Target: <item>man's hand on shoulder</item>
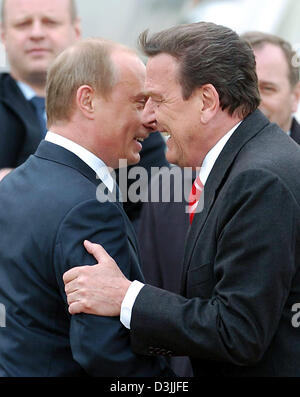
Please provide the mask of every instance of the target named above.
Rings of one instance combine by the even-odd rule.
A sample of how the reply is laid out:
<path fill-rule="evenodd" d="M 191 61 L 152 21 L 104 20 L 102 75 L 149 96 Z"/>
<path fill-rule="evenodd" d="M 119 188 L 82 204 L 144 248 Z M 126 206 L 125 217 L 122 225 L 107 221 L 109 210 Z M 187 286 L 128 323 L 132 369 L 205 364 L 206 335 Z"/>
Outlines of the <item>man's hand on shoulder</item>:
<path fill-rule="evenodd" d="M 107 253 L 101 245 L 95 244 L 85 240 L 84 245 L 87 251 L 94 256 L 98 263 L 93 266 L 89 266 L 75 267 L 65 273 L 63 276 L 70 314 L 74 314 L 82 312 L 90 314 L 105 316 L 120 316 L 121 305 L 127 291 L 131 283 L 122 273 L 116 263 Z"/>

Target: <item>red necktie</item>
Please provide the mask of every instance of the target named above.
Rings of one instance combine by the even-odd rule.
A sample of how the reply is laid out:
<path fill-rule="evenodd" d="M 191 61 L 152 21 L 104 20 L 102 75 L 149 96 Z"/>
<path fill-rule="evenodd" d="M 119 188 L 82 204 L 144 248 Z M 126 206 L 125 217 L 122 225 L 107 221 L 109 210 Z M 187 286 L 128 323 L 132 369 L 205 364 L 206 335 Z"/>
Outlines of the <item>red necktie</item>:
<path fill-rule="evenodd" d="M 204 187 L 201 181 L 199 175 L 195 180 L 192 186 L 192 188 L 189 197 L 189 210 L 190 224 L 192 224 L 192 223 L 196 209 L 200 199 L 200 197 Z"/>

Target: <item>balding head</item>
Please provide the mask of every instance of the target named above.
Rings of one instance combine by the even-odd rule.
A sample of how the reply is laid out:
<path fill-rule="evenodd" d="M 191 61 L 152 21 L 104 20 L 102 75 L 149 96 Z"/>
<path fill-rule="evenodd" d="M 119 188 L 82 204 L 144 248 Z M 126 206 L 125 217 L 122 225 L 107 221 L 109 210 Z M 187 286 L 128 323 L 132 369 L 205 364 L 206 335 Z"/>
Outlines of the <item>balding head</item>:
<path fill-rule="evenodd" d="M 108 97 L 112 89 L 118 80 L 118 67 L 114 59 L 117 53 L 127 52 L 135 55 L 134 51 L 122 45 L 104 39 L 97 38 L 83 40 L 66 50 L 55 60 L 48 73 L 46 91 L 47 112 L 48 126 L 50 126 L 58 121 L 68 121 L 74 109 L 76 94 L 79 87 L 86 85 L 92 88 L 95 93 L 104 97 Z"/>
<path fill-rule="evenodd" d="M 44 95 L 46 79 L 46 74 L 49 67 L 58 54 L 71 45 L 80 37 L 80 29 L 76 11 L 75 2 L 71 0 L 5 0 L 3 7 L 4 23 L 2 27 L 1 35 L 6 51 L 12 77 L 16 80 L 22 81 L 30 86 L 40 95 Z"/>

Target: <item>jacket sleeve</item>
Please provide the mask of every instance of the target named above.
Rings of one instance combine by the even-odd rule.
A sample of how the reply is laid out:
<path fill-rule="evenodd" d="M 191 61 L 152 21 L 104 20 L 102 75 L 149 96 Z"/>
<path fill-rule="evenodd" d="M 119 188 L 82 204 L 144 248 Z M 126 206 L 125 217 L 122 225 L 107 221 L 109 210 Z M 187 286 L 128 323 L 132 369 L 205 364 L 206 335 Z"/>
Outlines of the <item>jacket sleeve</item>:
<path fill-rule="evenodd" d="M 130 245 L 127 238 L 123 214 L 117 204 L 107 202 L 102 204 L 95 200 L 90 200 L 74 208 L 66 215 L 59 228 L 54 249 L 54 263 L 58 286 L 67 311 L 67 302 L 62 277 L 64 272 L 75 266 L 95 264 L 95 259 L 87 253 L 83 245 L 85 238 L 101 244 L 116 261 L 125 275 L 130 278 L 132 271 L 137 274 L 138 270 L 130 268 L 137 265 L 130 256 Z M 74 359 L 80 364 L 87 373 L 93 376 L 147 376 L 170 375 L 164 361 L 134 354 L 131 349 L 129 332 L 120 322 L 119 317 L 103 317 L 86 314 L 70 315 L 70 343 Z"/>
<path fill-rule="evenodd" d="M 287 186 L 277 177 L 263 170 L 255 170 L 241 173 L 227 186 L 218 210 L 217 224 L 214 225 L 217 250 L 212 266 L 215 280 L 214 286 L 210 299 L 196 297 L 188 299 L 147 285 L 140 292 L 133 308 L 131 323 L 131 335 L 134 352 L 154 355 L 162 349 L 169 351 L 174 355 L 187 355 L 196 358 L 230 362 L 237 365 L 248 365 L 258 362 L 266 351 L 279 325 L 296 270 L 295 257 L 299 226 L 299 207 Z"/>

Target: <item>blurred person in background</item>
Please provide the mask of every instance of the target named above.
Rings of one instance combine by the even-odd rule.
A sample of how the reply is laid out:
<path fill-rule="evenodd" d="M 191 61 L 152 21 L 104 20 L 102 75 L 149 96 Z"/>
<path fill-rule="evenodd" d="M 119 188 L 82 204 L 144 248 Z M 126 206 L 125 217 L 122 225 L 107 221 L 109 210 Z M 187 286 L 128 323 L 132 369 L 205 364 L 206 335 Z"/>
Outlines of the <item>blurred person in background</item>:
<path fill-rule="evenodd" d="M 299 66 L 297 56 L 290 43 L 278 36 L 272 34 L 256 31 L 244 33 L 241 37 L 251 44 L 254 52 L 256 61 L 256 70 L 258 78 L 261 101 L 259 108 L 271 121 L 277 124 L 300 145 L 300 126 L 295 117 L 293 117 L 298 108 L 300 97 Z"/>
<path fill-rule="evenodd" d="M 59 53 L 80 38 L 81 34 L 79 21 L 74 0 L 3 0 L 1 16 L 1 38 L 4 44 L 10 67 L 10 73 L 1 73 L 0 78 L 0 116 L 1 120 L 0 131 L 0 180 L 12 169 L 23 163 L 37 148 L 41 140 L 45 137 L 46 129 L 45 95 L 46 75 L 49 66 Z"/>

